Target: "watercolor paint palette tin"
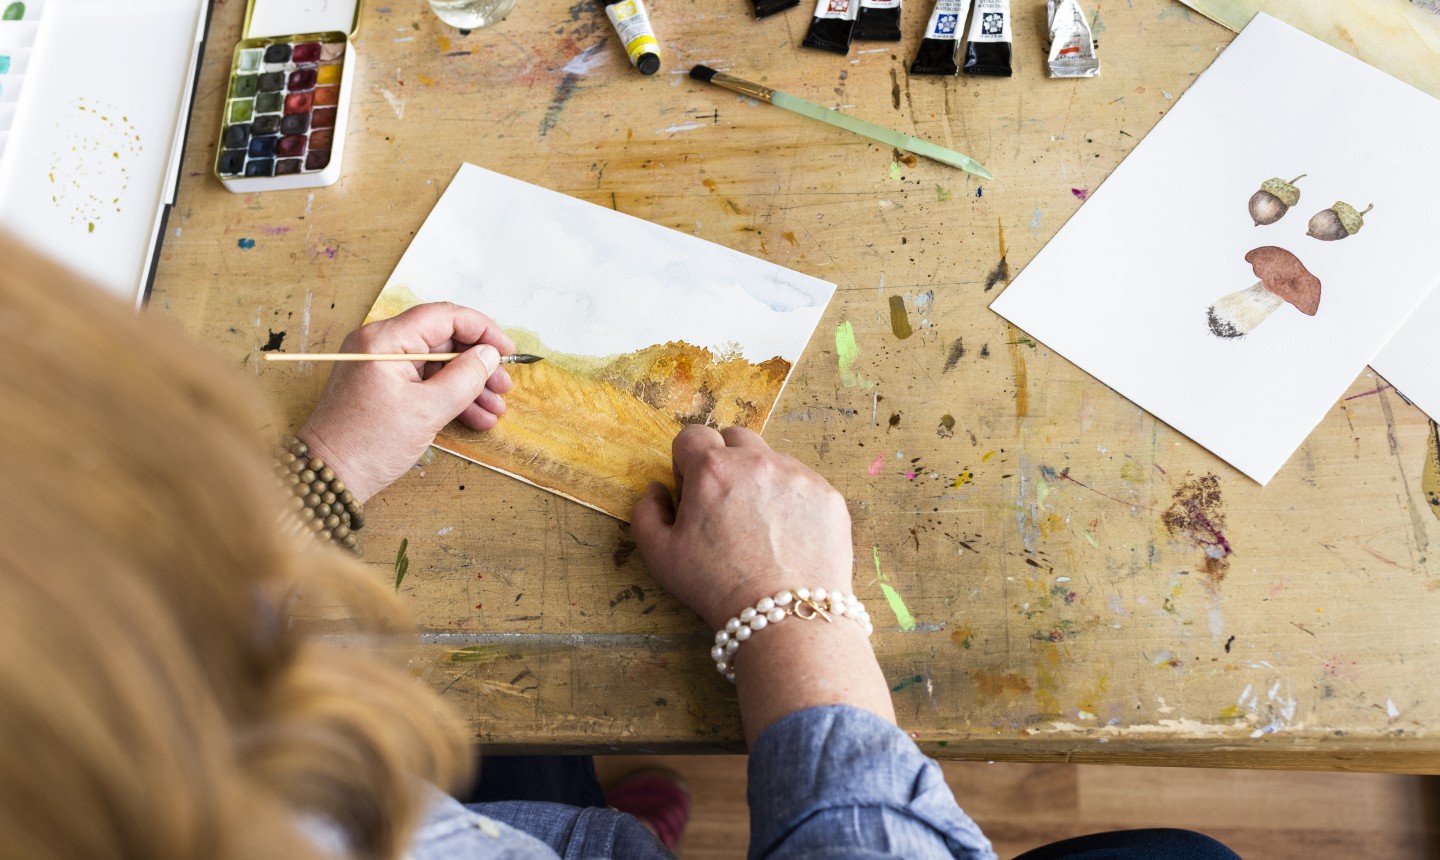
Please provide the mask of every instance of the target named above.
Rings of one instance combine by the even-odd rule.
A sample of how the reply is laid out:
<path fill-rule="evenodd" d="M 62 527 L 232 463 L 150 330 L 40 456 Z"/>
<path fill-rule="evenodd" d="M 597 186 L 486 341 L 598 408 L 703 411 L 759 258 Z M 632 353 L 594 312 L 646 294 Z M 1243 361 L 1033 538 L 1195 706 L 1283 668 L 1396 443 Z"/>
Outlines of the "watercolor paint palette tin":
<path fill-rule="evenodd" d="M 232 60 L 214 172 L 227 189 L 236 193 L 327 186 L 339 180 L 344 149 L 349 102 L 354 88 L 355 52 L 350 40 L 358 23 L 360 2 L 296 3 L 291 0 L 251 0 L 246 17 L 245 38 L 237 45 Z"/>

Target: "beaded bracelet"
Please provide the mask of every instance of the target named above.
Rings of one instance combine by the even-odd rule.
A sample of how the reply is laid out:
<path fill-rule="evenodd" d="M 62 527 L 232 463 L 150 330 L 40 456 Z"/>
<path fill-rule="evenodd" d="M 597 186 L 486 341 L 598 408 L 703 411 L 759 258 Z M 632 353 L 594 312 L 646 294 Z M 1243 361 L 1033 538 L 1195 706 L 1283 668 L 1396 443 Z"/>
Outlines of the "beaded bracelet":
<path fill-rule="evenodd" d="M 292 506 L 300 524 L 315 533 L 359 555 L 362 549 L 355 533 L 364 527 L 363 507 L 329 466 L 320 458 L 309 456 L 309 448 L 295 436 L 284 439 L 282 448 L 276 451 L 276 473 L 292 494 Z"/>
<path fill-rule="evenodd" d="M 760 599 L 754 607 L 749 607 L 727 621 L 725 627 L 715 633 L 715 644 L 710 653 L 718 672 L 733 684 L 735 680 L 733 669 L 733 657 L 742 642 L 746 641 L 756 632 L 792 616 L 808 621 L 817 618 L 833 623 L 833 616 L 849 618 L 861 624 L 867 636 L 873 634 L 873 624 L 861 601 L 857 597 L 839 592 L 828 592 L 823 588 L 778 591 L 774 596 Z"/>

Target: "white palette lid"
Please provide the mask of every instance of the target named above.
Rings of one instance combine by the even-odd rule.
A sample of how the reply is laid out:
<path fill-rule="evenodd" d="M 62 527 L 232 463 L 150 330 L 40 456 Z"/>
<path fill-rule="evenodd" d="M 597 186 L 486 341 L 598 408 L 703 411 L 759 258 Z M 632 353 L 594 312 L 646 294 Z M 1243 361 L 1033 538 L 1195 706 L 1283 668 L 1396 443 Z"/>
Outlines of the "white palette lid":
<path fill-rule="evenodd" d="M 327 32 L 342 32 L 353 36 L 358 26 L 362 0 L 249 0 L 243 34 L 245 39 Z"/>

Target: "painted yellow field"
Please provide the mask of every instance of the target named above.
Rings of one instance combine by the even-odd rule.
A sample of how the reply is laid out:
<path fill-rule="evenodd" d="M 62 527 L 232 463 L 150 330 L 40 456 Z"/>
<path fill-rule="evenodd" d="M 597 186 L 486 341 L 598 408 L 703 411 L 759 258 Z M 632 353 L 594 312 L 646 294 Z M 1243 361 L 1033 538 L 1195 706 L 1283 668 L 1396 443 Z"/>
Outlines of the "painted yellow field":
<path fill-rule="evenodd" d="M 506 397 L 508 410 L 496 429 L 482 434 L 454 423 L 437 437 L 436 444 L 459 455 L 551 489 L 626 521 L 650 481 L 660 481 L 672 487 L 671 442 L 683 425 L 634 396 L 607 383 L 573 373 L 548 360 L 532 365 L 513 365 L 508 368 L 516 386 Z"/>

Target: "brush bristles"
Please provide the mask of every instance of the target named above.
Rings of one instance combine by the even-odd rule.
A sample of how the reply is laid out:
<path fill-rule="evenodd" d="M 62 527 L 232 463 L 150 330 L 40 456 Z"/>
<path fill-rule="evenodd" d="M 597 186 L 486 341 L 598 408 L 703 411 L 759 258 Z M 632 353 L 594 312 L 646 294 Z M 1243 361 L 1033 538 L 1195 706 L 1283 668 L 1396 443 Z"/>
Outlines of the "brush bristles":
<path fill-rule="evenodd" d="M 718 74 L 717 70 L 704 65 L 696 65 L 689 71 L 689 76 L 693 79 L 705 82 L 709 82 Z"/>

